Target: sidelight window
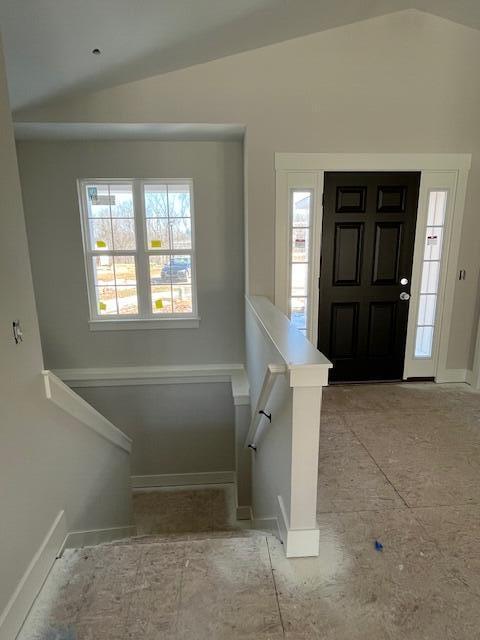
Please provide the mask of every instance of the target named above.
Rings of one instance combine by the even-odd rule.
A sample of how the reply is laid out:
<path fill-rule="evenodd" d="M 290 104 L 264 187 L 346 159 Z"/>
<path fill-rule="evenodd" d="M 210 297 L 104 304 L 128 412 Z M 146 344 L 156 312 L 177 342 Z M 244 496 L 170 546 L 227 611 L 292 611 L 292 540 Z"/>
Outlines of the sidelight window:
<path fill-rule="evenodd" d="M 304 189 L 292 189 L 291 194 L 290 233 L 290 239 L 289 290 L 289 317 L 296 328 L 306 335 L 307 331 L 308 306 L 310 301 L 309 281 L 310 249 L 312 219 L 313 191 Z"/>
<path fill-rule="evenodd" d="M 415 358 L 424 359 L 432 358 L 437 309 L 442 254 L 448 194 L 448 190 L 430 190 L 428 201 L 428 214 L 423 257 L 421 281 L 415 343 Z"/>

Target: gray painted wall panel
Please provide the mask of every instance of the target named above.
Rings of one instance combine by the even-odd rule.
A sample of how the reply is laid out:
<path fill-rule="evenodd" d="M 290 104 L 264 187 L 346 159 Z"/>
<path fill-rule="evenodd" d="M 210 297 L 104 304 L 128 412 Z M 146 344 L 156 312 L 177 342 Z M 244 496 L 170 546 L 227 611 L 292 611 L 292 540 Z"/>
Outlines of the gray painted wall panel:
<path fill-rule="evenodd" d="M 105 366 L 243 362 L 244 357 L 243 298 L 243 148 L 241 142 L 22 142 L 18 144 L 19 163 L 35 290 L 46 366 L 50 369 Z M 88 306 L 76 182 L 81 177 L 194 178 L 199 309 L 202 320 L 199 329 L 90 332 L 88 325 Z"/>
<path fill-rule="evenodd" d="M 143 386 L 101 387 L 78 388 L 74 390 L 133 439 L 132 462 L 132 475 L 147 475 L 227 471 L 234 470 L 234 410 L 230 383 L 192 383 Z"/>

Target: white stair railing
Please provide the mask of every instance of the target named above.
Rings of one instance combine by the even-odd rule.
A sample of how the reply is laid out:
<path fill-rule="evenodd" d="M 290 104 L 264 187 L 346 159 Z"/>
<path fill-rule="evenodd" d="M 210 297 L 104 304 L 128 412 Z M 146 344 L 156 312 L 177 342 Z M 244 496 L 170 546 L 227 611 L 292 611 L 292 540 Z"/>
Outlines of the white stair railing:
<path fill-rule="evenodd" d="M 80 423 L 96 432 L 99 435 L 130 454 L 132 449 L 132 440 L 87 402 L 77 394 L 61 380 L 49 370 L 42 371 L 46 398 L 55 404 L 61 409 L 77 419 Z"/>
<path fill-rule="evenodd" d="M 286 365 L 276 364 L 268 364 L 260 393 L 252 418 L 247 436 L 245 442 L 245 448 L 251 448 L 255 450 L 257 445 L 257 441 L 260 434 L 260 426 L 264 419 L 268 419 L 271 423 L 271 417 L 266 412 L 267 404 L 276 380 L 279 375 L 283 375 L 287 370 Z"/>

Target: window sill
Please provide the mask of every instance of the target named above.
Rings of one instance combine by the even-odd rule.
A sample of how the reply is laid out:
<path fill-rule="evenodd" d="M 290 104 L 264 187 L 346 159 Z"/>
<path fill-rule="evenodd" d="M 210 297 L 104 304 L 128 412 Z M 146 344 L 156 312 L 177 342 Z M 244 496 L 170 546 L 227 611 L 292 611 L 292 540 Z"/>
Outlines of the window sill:
<path fill-rule="evenodd" d="M 93 320 L 89 321 L 89 325 L 90 331 L 114 331 L 164 329 L 187 329 L 198 328 L 200 324 L 200 317 L 184 317 L 182 318 L 146 319 L 105 320 Z"/>

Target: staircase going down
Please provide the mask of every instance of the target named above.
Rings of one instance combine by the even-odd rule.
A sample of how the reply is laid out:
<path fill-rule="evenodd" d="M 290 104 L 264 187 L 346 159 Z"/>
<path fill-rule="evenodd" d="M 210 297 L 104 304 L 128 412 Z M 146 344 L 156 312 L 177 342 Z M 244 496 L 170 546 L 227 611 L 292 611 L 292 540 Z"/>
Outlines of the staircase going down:
<path fill-rule="evenodd" d="M 56 562 L 19 635 L 18 640 L 104 640 L 192 638 L 283 638 L 283 631 L 270 555 L 283 553 L 280 542 L 268 533 L 241 528 L 242 523 L 235 521 L 234 485 L 190 489 L 145 490 L 134 494 L 134 510 L 138 533 L 136 537 L 79 549 L 68 549 Z"/>

